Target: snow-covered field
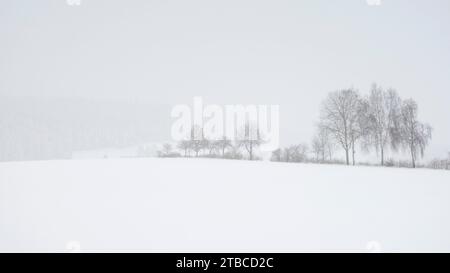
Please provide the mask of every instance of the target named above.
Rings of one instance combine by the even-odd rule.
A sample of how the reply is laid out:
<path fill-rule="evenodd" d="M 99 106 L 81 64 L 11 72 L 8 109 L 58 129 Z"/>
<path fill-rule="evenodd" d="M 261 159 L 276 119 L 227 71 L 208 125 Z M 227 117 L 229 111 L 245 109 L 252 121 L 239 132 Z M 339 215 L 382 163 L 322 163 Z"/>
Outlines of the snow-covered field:
<path fill-rule="evenodd" d="M 450 172 L 444 171 L 281 163 L 198 159 L 107 159 L 0 163 L 0 251 L 66 251 L 72 249 L 85 251 L 340 251 L 450 251 Z"/>

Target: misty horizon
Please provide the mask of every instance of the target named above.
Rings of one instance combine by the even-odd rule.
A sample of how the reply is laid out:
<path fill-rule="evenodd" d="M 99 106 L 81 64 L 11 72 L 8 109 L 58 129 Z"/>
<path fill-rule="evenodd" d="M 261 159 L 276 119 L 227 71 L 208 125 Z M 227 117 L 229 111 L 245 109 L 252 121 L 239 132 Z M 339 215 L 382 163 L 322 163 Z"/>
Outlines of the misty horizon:
<path fill-rule="evenodd" d="M 276 6 L 273 1 L 176 1 L 168 3 L 160 1 L 133 1 L 126 4 L 122 1 L 95 1 L 83 0 L 79 6 L 70 6 L 64 1 L 2 1 L 0 5 L 0 32 L 2 39 L 0 55 L 0 97 L 64 99 L 72 100 L 83 99 L 101 103 L 110 101 L 165 106 L 153 112 L 149 109 L 148 115 L 158 116 L 166 121 L 165 128 L 171 128 L 170 108 L 179 104 L 191 105 L 193 97 L 201 95 L 208 104 L 255 104 L 280 105 L 280 136 L 281 146 L 297 143 L 310 143 L 319 117 L 320 104 L 329 92 L 352 87 L 367 95 L 372 83 L 397 90 L 402 98 L 413 98 L 419 103 L 419 119 L 433 126 L 433 138 L 426 152 L 426 158 L 445 157 L 450 149 L 450 128 L 447 118 L 450 114 L 450 77 L 450 3 L 446 1 L 382 1 L 380 6 L 371 6 L 364 0 L 355 0 L 336 3 L 327 1 L 278 1 Z M 169 136 L 171 129 L 163 129 L 153 138 L 160 140 L 164 135 Z"/>

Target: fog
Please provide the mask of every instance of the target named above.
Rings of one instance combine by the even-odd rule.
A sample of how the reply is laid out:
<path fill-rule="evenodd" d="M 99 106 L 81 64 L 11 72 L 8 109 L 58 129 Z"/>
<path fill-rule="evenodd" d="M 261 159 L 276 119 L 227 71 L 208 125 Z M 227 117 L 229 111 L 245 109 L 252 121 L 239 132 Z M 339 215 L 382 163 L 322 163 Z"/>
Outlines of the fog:
<path fill-rule="evenodd" d="M 53 116 L 67 116 L 66 107 L 54 108 L 40 102 L 50 100 L 56 105 L 59 100 L 73 102 L 68 128 L 79 115 L 85 121 L 96 115 L 95 107 L 87 112 L 81 106 L 77 115 L 77 100 L 89 101 L 101 105 L 115 103 L 116 107 L 98 107 L 115 113 L 125 119 L 117 128 L 124 128 L 126 123 L 136 124 L 132 104 L 148 105 L 148 112 L 138 112 L 149 117 L 139 122 L 139 129 L 146 120 L 151 129 L 135 141 L 157 141 L 170 137 L 170 108 L 178 104 L 192 104 L 193 96 L 202 96 L 205 103 L 224 104 L 280 104 L 280 136 L 282 145 L 301 142 L 310 142 L 319 114 L 320 103 L 329 92 L 344 88 L 354 87 L 366 94 L 373 82 L 396 89 L 403 98 L 412 97 L 419 103 L 419 118 L 434 127 L 433 138 L 426 157 L 445 156 L 450 149 L 450 2 L 446 0 L 421 1 L 417 0 L 400 0 L 382 1 L 380 6 L 371 6 L 364 0 L 334 1 L 319 0 L 301 1 L 232 0 L 146 1 L 81 0 L 81 5 L 68 5 L 65 0 L 18 1 L 0 0 L 0 98 L 3 102 L 1 125 L 12 116 L 13 110 L 5 110 L 10 101 L 33 101 L 33 108 L 43 109 Z M 23 133 L 33 136 L 35 131 L 19 131 L 9 134 L 8 140 Z M 4 126 L 0 128 L 0 139 L 7 134 L 9 127 Z"/>

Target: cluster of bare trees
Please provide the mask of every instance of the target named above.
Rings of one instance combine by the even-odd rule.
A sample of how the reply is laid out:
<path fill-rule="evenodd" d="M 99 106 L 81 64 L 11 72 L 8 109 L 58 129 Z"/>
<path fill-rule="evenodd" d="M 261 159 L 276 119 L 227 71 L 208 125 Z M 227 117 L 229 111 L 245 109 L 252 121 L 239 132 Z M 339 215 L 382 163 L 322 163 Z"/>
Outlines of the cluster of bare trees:
<path fill-rule="evenodd" d="M 304 144 L 300 144 L 296 145 L 292 145 L 285 148 L 280 148 L 272 152 L 272 154 L 271 161 L 284 162 L 306 162 L 310 161 L 308 154 L 309 150 L 308 145 Z"/>
<path fill-rule="evenodd" d="M 238 135 L 235 141 L 233 141 L 225 136 L 218 139 L 209 139 L 206 137 L 202 128 L 198 126 L 193 126 L 190 137 L 185 140 L 179 141 L 175 148 L 170 144 L 164 144 L 162 150 L 157 154 L 161 157 L 210 157 L 215 158 L 242 159 L 255 160 L 259 159 L 256 153 L 257 149 L 263 142 L 258 129 L 247 124 L 238 132 Z M 175 149 L 182 151 L 182 153 L 176 152 Z"/>
<path fill-rule="evenodd" d="M 392 153 L 404 151 L 409 154 L 411 167 L 415 168 L 419 157 L 423 157 L 425 149 L 432 137 L 432 129 L 430 125 L 420 122 L 418 116 L 418 104 L 412 99 L 402 99 L 394 89 L 385 89 L 380 86 L 373 84 L 368 95 L 362 95 L 358 90 L 351 88 L 331 92 L 322 103 L 320 110 L 320 118 L 310 147 L 306 144 L 293 145 L 273 151 L 271 160 L 281 162 L 302 162 L 337 163 L 342 161 L 333 159 L 333 154 L 341 148 L 345 156 L 345 165 L 355 165 L 357 151 L 363 151 L 367 153 L 375 151 L 382 166 L 395 166 L 396 164 L 391 157 L 386 159 L 387 150 Z M 225 137 L 219 139 L 211 140 L 205 137 L 202 128 L 198 126 L 193 127 L 190 138 L 179 142 L 175 148 L 182 153 L 173 152 L 173 147 L 169 144 L 165 145 L 158 155 L 166 157 L 181 156 L 188 157 L 195 156 L 228 158 L 233 159 L 245 159 L 254 160 L 259 158 L 254 153 L 262 143 L 259 131 L 252 132 L 250 126 L 247 124 L 240 130 L 241 134 L 235 142 Z M 435 161 L 432 166 L 441 166 L 448 163 Z M 403 166 L 408 163 L 400 162 L 396 165 Z"/>
<path fill-rule="evenodd" d="M 420 122 L 418 118 L 418 104 L 412 99 L 403 100 L 394 89 L 385 89 L 373 83 L 369 94 L 365 96 L 361 95 L 358 91 L 352 88 L 333 92 L 328 95 L 321 105 L 320 118 L 312 146 L 314 153 L 323 160 L 331 158 L 332 152 L 337 146 L 344 150 L 346 164 L 355 164 L 355 157 L 358 143 L 364 151 L 375 150 L 379 156 L 381 165 L 385 165 L 385 156 L 387 149 L 395 152 L 403 149 L 409 153 L 412 167 L 416 167 L 416 163 L 419 156 L 423 156 L 426 147 L 431 139 L 432 129 L 430 125 Z"/>
<path fill-rule="evenodd" d="M 428 163 L 427 167 L 433 169 L 443 169 L 450 170 L 450 153 L 449 151 L 447 159 L 441 159 L 437 158 L 433 159 Z"/>
<path fill-rule="evenodd" d="M 415 168 L 417 159 L 422 156 L 431 138 L 432 127 L 427 124 L 420 122 L 418 118 L 418 104 L 412 99 L 403 100 L 394 89 L 384 89 L 374 83 L 368 95 L 362 95 L 356 90 L 352 88 L 336 91 L 328 94 L 327 98 L 322 103 L 320 111 L 320 120 L 317 125 L 316 133 L 312 140 L 310 152 L 306 144 L 295 145 L 274 151 L 271 160 L 285 162 L 304 162 L 337 163 L 341 161 L 333 159 L 333 153 L 341 148 L 345 155 L 345 165 L 356 164 L 356 154 L 358 150 L 368 152 L 375 151 L 379 157 L 381 166 L 395 166 L 392 157 L 386 162 L 386 153 L 388 149 L 392 152 L 405 151 L 410 155 L 410 166 Z M 432 165 L 436 168 L 444 166 L 447 168 L 448 164 L 446 160 L 435 160 Z M 398 165 L 405 166 L 403 162 L 399 161 Z M 307 157 L 310 153 L 314 157 Z"/>

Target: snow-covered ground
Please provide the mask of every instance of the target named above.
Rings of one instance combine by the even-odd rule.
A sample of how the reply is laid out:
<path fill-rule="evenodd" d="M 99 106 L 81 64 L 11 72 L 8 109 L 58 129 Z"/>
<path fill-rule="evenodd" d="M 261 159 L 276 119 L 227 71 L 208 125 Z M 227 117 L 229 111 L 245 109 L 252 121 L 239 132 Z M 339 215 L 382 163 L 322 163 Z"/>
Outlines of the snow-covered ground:
<path fill-rule="evenodd" d="M 198 159 L 106 159 L 0 163 L 0 251 L 66 251 L 70 249 L 86 251 L 341 251 L 450 251 L 450 172 L 445 171 L 280 163 Z"/>

